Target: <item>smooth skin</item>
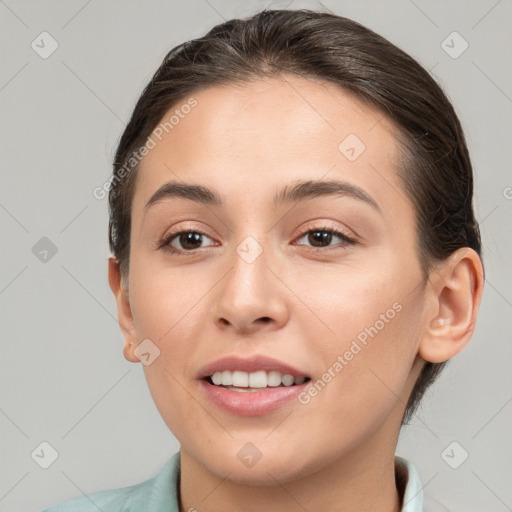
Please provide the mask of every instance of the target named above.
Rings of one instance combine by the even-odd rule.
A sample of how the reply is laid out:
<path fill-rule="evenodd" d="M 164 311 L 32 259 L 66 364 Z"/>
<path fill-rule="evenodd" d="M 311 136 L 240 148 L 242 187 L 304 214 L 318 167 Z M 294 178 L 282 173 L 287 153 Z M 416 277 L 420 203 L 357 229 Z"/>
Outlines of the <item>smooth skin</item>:
<path fill-rule="evenodd" d="M 407 198 L 396 171 L 399 152 L 396 127 L 384 115 L 336 85 L 289 75 L 237 85 L 209 87 L 193 94 L 198 105 L 174 127 L 140 163 L 133 200 L 129 280 L 122 280 L 116 259 L 109 259 L 109 282 L 116 299 L 125 341 L 125 359 L 141 364 L 134 350 L 142 340 L 149 339 L 160 349 L 160 356 L 143 369 L 158 411 L 181 445 L 180 510 L 296 511 L 311 510 L 398 512 L 401 504 L 394 477 L 394 455 L 405 405 L 424 361 L 442 362 L 462 351 L 473 333 L 483 285 L 481 260 L 473 249 L 463 248 L 435 267 L 425 283 L 418 257 L 414 208 Z M 203 366 L 226 355 L 250 356 L 260 354 L 279 359 L 306 372 L 316 382 L 366 327 L 373 325 L 396 302 L 403 308 L 306 406 L 294 400 L 268 416 L 240 417 L 221 411 L 204 395 L 196 375 Z M 349 195 L 320 196 L 272 207 L 273 195 L 301 180 L 342 180 L 362 189 L 379 207 Z M 206 205 L 186 198 L 166 197 L 145 208 L 153 193 L 170 180 L 206 186 L 220 195 L 222 205 Z M 204 233 L 193 248 L 177 236 L 168 243 L 179 253 L 166 252 L 159 242 L 178 230 Z M 247 237 L 254 237 L 264 252 L 248 264 L 235 249 Z M 352 162 L 338 148 L 347 135 L 355 134 L 366 149 Z M 253 468 L 244 466 L 236 454 L 249 441 L 263 454 Z M 335 235 L 319 243 L 310 233 L 328 227 L 356 240 L 352 245 Z"/>

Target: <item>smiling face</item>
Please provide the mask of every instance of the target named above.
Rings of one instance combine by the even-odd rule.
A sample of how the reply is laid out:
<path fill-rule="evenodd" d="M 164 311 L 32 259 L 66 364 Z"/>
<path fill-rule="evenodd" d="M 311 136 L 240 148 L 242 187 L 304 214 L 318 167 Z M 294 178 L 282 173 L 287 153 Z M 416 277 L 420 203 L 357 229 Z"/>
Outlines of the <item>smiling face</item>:
<path fill-rule="evenodd" d="M 122 320 L 132 330 L 126 333 L 125 357 L 138 363 L 134 348 L 148 338 L 150 350 L 161 354 L 144 368 L 150 392 L 162 417 L 181 444 L 182 454 L 217 475 L 242 482 L 272 483 L 271 475 L 282 483 L 323 469 L 339 460 L 364 461 L 364 456 L 387 457 L 393 453 L 404 408 L 421 364 L 417 356 L 428 303 L 417 251 L 417 237 L 413 206 L 407 200 L 397 174 L 398 146 L 396 129 L 385 117 L 336 85 L 290 76 L 238 85 L 209 87 L 193 94 L 198 104 L 173 127 L 140 163 L 133 200 L 129 278 L 129 304 Z M 268 409 L 250 401 L 255 394 L 219 390 L 225 397 L 216 402 L 214 386 L 202 378 L 205 367 L 228 355 L 250 360 L 254 355 L 272 358 L 295 369 L 297 376 L 309 377 L 297 392 Z M 262 457 L 252 468 L 241 461 L 246 453 Z M 219 366 L 216 370 L 238 370 L 236 361 Z M 184 189 L 183 184 L 202 187 Z"/>

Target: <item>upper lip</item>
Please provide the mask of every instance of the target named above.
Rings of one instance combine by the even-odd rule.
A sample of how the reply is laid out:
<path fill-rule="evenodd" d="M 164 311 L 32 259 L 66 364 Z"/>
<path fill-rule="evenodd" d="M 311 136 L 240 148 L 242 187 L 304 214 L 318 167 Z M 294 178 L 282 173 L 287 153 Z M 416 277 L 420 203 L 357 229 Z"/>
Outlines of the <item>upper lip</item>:
<path fill-rule="evenodd" d="M 244 358 L 237 355 L 233 355 L 224 357 L 206 365 L 199 370 L 198 377 L 200 380 L 211 376 L 215 373 L 227 370 L 230 371 L 244 371 L 249 373 L 259 371 L 278 371 L 284 375 L 288 374 L 294 377 L 308 377 L 307 373 L 275 359 L 261 355 L 256 355 L 249 358 Z"/>

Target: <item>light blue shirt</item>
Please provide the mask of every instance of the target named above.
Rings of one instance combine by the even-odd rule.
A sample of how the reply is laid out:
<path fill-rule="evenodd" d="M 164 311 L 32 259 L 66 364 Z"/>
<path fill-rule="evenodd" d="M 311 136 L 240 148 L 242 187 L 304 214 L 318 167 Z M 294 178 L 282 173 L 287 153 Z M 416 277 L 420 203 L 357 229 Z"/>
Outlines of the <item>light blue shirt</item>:
<path fill-rule="evenodd" d="M 63 502 L 41 512 L 176 512 L 180 512 L 178 499 L 180 466 L 180 453 L 176 452 L 166 463 L 154 477 L 132 486 L 110 490 L 99 491 Z M 395 464 L 400 467 L 407 476 L 401 512 L 423 512 L 423 491 L 419 476 L 414 466 L 405 459 L 395 456 Z"/>

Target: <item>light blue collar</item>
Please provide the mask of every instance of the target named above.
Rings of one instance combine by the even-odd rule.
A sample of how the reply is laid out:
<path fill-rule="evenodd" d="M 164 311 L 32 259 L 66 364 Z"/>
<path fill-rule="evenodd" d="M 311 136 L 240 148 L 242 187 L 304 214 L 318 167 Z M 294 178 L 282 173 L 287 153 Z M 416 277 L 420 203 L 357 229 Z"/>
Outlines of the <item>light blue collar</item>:
<path fill-rule="evenodd" d="M 403 497 L 403 504 L 401 512 L 422 512 L 423 510 L 424 497 L 423 492 L 423 487 L 418 472 L 412 463 L 401 457 L 395 455 L 395 464 L 402 467 L 405 471 L 407 475 L 407 481 L 405 484 L 405 489 Z"/>

